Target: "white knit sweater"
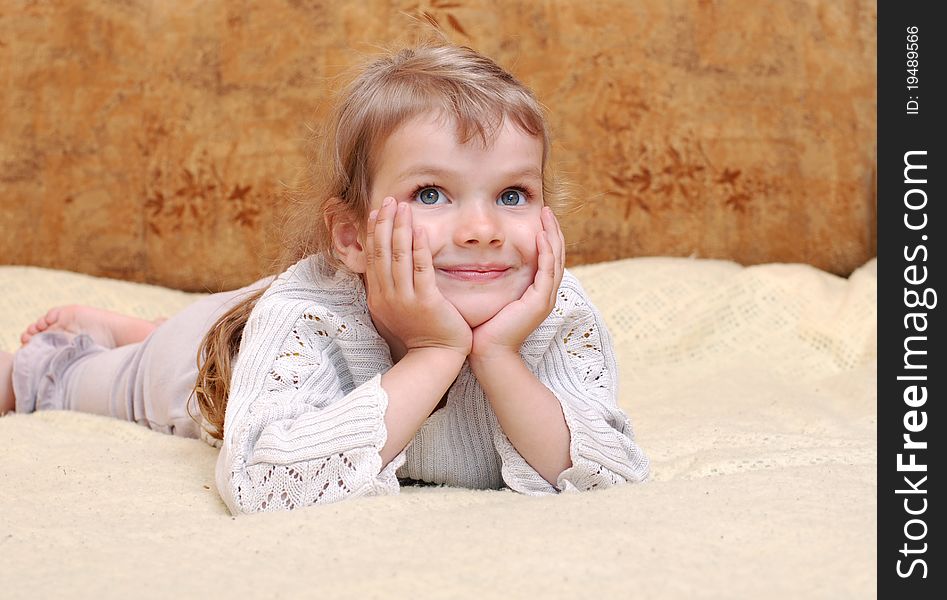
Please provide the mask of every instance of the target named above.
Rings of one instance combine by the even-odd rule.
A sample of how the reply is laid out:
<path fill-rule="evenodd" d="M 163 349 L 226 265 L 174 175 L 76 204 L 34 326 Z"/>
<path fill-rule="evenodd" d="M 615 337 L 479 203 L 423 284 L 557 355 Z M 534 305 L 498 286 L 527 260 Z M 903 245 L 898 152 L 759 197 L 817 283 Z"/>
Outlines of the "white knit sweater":
<path fill-rule="evenodd" d="M 559 474 L 555 488 L 542 478 L 521 456 L 502 431 L 487 398 L 466 362 L 449 390 L 446 405 L 430 416 L 404 450 L 382 469 L 380 451 L 387 437 L 384 419 L 389 397 L 381 386 L 381 375 L 393 366 L 388 346 L 371 322 L 364 285 L 356 275 L 343 270 L 334 272 L 315 254 L 295 264 L 275 280 L 258 301 L 247 322 L 234 366 L 222 445 L 216 468 L 217 487 L 232 514 L 288 509 L 356 497 L 399 493 L 399 478 L 480 489 L 508 488 L 529 495 L 588 490 L 646 479 L 650 461 L 636 444 L 628 417 L 617 406 L 617 368 L 607 328 L 575 278 L 566 270 L 553 312 L 525 342 L 520 352 L 529 368 L 559 399 L 570 434 L 571 467 Z"/>

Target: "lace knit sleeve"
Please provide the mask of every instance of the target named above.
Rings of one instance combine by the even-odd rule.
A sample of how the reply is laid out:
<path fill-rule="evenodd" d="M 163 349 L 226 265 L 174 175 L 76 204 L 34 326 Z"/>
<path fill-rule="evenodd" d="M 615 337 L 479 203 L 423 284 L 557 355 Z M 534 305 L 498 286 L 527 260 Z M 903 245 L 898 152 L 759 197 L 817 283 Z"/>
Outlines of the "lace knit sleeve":
<path fill-rule="evenodd" d="M 587 299 L 577 280 L 569 274 L 563 278 L 553 313 L 524 346 L 524 357 L 532 370 L 559 400 L 570 434 L 570 454 L 572 465 L 558 476 L 555 488 L 542 478 L 520 455 L 500 430 L 494 438 L 503 463 L 502 472 L 504 480 L 511 489 L 530 495 L 554 494 L 558 491 L 584 491 L 644 480 L 649 472 L 649 460 L 636 443 L 629 418 L 617 405 L 618 370 L 609 333 L 600 315 Z"/>
<path fill-rule="evenodd" d="M 264 298 L 254 310 L 246 324 L 234 370 L 226 414 L 224 438 L 216 470 L 218 491 L 233 514 L 288 509 L 356 497 L 399 493 L 399 487 L 395 472 L 405 459 L 404 450 L 382 469 L 380 451 L 388 436 L 383 422 L 389 398 L 381 386 L 380 364 L 374 376 L 356 386 L 350 371 L 339 357 L 338 344 L 353 343 L 354 332 L 344 323 L 300 300 L 266 302 Z"/>

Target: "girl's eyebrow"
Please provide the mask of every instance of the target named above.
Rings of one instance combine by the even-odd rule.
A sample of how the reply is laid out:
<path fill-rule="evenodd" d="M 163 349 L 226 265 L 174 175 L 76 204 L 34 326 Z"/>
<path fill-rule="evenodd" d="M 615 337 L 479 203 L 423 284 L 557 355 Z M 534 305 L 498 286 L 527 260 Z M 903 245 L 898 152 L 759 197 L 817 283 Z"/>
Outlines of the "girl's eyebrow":
<path fill-rule="evenodd" d="M 460 174 L 449 169 L 431 165 L 415 165 L 402 172 L 398 177 L 399 180 L 415 176 L 426 175 L 431 175 L 444 178 L 459 177 Z M 514 169 L 508 172 L 498 173 L 497 176 L 501 178 L 531 178 L 537 181 L 542 182 L 542 177 L 541 172 L 534 166 L 525 166 L 519 169 Z"/>

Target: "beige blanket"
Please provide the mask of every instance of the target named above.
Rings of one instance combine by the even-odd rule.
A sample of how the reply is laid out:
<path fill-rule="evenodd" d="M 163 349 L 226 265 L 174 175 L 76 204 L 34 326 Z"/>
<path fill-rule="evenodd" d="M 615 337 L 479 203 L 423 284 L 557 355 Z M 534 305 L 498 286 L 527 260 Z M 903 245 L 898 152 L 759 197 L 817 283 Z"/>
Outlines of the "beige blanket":
<path fill-rule="evenodd" d="M 866 598 L 875 596 L 876 482 L 875 261 L 870 262 L 845 280 L 803 265 L 767 265 L 745 268 L 729 262 L 691 259 L 630 259 L 572 269 L 609 322 L 621 367 L 621 404 L 631 417 L 640 444 L 653 459 L 652 481 L 587 493 L 531 498 L 508 491 L 479 491 L 439 487 L 404 487 L 398 496 L 367 498 L 292 512 L 231 518 L 212 484 L 216 451 L 201 442 L 162 435 L 130 423 L 75 413 L 49 412 L 0 418 L 0 597 L 383 598 Z M 85 303 L 150 318 L 173 313 L 196 296 L 165 289 L 36 268 L 0 266 L 0 349 L 14 350 L 20 332 L 51 305 Z"/>

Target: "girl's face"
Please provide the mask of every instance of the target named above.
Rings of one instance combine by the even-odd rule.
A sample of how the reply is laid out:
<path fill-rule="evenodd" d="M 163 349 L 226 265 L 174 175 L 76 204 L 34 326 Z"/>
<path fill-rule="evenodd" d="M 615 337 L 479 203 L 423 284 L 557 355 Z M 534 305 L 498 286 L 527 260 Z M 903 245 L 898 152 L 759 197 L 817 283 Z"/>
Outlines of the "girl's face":
<path fill-rule="evenodd" d="M 439 123 L 435 114 L 427 114 L 405 123 L 387 139 L 380 153 L 371 194 L 371 210 L 380 208 L 383 198 L 390 196 L 411 206 L 413 223 L 426 231 L 430 243 L 438 289 L 457 309 L 472 328 L 487 321 L 507 305 L 520 298 L 533 281 L 537 270 L 536 236 L 541 230 L 543 139 L 527 135 L 506 119 L 489 148 L 483 148 L 479 137 L 475 136 L 464 145 L 458 143 L 454 125 L 449 119 Z"/>

